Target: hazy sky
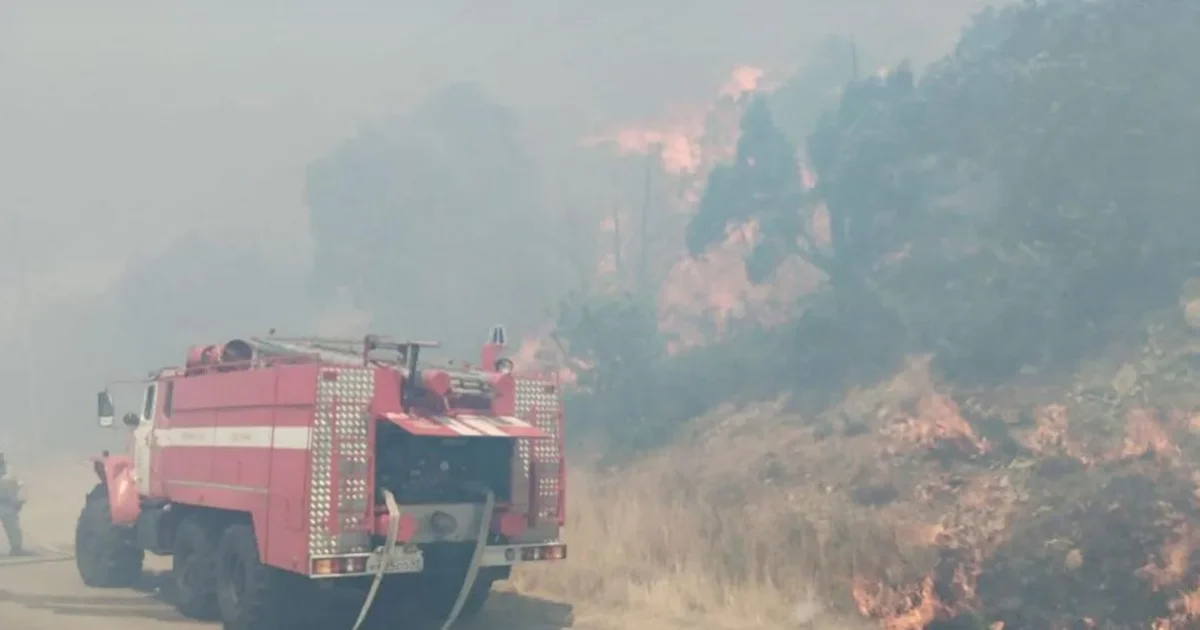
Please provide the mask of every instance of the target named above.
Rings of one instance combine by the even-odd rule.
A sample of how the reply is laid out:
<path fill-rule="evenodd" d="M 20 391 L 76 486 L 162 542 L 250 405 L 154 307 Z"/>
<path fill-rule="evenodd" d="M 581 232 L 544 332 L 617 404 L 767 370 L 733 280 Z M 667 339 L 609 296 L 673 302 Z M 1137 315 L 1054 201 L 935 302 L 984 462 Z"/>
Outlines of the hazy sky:
<path fill-rule="evenodd" d="M 927 58 L 948 48 L 965 18 L 985 0 L 674 0 L 636 1 L 328 0 L 0 0 L 0 226 L 6 233 L 0 259 L 11 273 L 28 273 L 41 294 L 68 292 L 108 282 L 131 256 L 163 247 L 169 238 L 191 229 L 255 231 L 272 254 L 291 253 L 304 260 L 307 233 L 303 195 L 303 167 L 368 122 L 401 111 L 432 89 L 452 80 L 477 79 L 497 100 L 515 106 L 530 122 L 549 121 L 563 133 L 582 133 L 599 125 L 652 117 L 674 103 L 704 102 L 738 62 L 784 71 L 827 34 L 855 35 L 871 59 Z"/>

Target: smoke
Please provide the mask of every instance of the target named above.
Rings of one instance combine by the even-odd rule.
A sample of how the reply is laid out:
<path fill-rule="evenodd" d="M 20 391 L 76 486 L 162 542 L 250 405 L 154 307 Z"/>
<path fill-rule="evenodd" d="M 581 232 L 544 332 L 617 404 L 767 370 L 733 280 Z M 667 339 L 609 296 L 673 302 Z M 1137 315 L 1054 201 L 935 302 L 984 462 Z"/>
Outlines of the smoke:
<path fill-rule="evenodd" d="M 596 225 L 612 206 L 640 198 L 640 169 L 578 146 L 578 137 L 667 113 L 673 106 L 706 103 L 737 66 L 762 67 L 782 77 L 827 35 L 854 35 L 864 58 L 931 57 L 949 46 L 966 16 L 981 2 L 930 0 L 896 5 L 874 1 L 799 3 L 771 0 L 748 12 L 742 4 L 713 0 L 697 3 L 564 3 L 536 0 L 511 8 L 480 1 L 399 5 L 373 0 L 346 3 L 184 2 L 50 0 L 8 0 L 0 10 L 0 204 L 0 299 L 11 306 L 0 312 L 0 390 L 13 410 L 0 419 L 0 446 L 17 435 L 89 445 L 94 391 L 111 379 L 136 377 L 161 364 L 179 362 L 187 344 L 268 329 L 357 332 L 381 315 L 351 295 L 311 294 L 313 235 L 304 188 L 309 166 L 371 126 L 407 113 L 444 85 L 472 80 L 487 98 L 511 110 L 537 177 L 525 193 L 542 217 L 537 238 L 561 250 L 542 262 L 562 273 L 548 286 L 516 282 L 499 290 L 444 259 L 445 288 L 472 302 L 481 295 L 534 330 L 557 294 L 594 268 Z M 425 323 L 456 307 L 453 299 L 430 313 L 428 303 L 416 298 L 403 308 L 423 315 L 399 335 L 426 336 Z M 498 226 L 492 238 L 498 252 L 528 250 L 529 232 Z M 463 309 L 462 324 L 441 334 L 466 335 L 495 323 L 493 314 Z M 482 201 L 473 210 L 481 220 L 497 209 Z"/>

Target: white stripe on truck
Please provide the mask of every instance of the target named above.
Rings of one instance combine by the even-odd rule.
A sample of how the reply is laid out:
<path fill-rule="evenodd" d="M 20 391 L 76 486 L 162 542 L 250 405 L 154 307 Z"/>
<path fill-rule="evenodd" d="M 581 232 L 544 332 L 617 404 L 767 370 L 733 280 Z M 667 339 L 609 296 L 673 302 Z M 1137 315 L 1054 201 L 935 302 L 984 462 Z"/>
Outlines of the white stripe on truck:
<path fill-rule="evenodd" d="M 250 448 L 272 448 L 288 450 L 308 450 L 312 430 L 308 427 L 237 426 L 200 428 L 192 427 L 160 428 L 154 429 L 151 438 L 155 446 L 167 448 L 192 447 Z"/>

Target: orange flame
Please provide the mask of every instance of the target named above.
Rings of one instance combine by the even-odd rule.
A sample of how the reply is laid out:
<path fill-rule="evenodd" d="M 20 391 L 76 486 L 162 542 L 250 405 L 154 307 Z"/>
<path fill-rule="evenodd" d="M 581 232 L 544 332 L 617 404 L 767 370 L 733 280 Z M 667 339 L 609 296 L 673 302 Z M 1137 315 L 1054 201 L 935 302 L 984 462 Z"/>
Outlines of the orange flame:
<path fill-rule="evenodd" d="M 1128 413 L 1126 421 L 1126 435 L 1120 456 L 1126 458 L 1135 458 L 1151 455 L 1162 459 L 1167 462 L 1177 463 L 1183 454 L 1178 446 L 1174 445 L 1154 412 L 1146 409 L 1133 409 Z"/>
<path fill-rule="evenodd" d="M 1051 404 L 1037 409 L 1033 412 L 1035 427 L 1033 433 L 1018 436 L 1017 441 L 1034 453 L 1044 454 L 1063 455 L 1087 464 L 1091 462 L 1091 458 L 1085 455 L 1083 446 L 1069 436 L 1070 423 L 1066 406 L 1059 404 Z"/>
<path fill-rule="evenodd" d="M 1169 586 L 1177 584 L 1187 576 L 1190 560 L 1194 551 L 1200 543 L 1200 530 L 1183 523 L 1179 528 L 1175 537 L 1164 544 L 1159 562 L 1152 562 L 1139 570 L 1139 575 L 1152 583 L 1156 590 L 1161 590 Z"/>
<path fill-rule="evenodd" d="M 734 69 L 730 78 L 722 87 L 720 91 L 721 95 L 728 98 L 739 99 L 747 94 L 758 91 L 765 74 L 763 69 L 746 65 L 739 65 Z"/>
<path fill-rule="evenodd" d="M 968 453 L 980 454 L 987 453 L 990 449 L 990 445 L 986 439 L 977 435 L 970 425 L 962 416 L 956 403 L 946 396 L 937 393 L 922 397 L 918 402 L 916 414 L 898 417 L 885 431 L 897 439 L 899 443 L 927 449 L 945 446 Z"/>
<path fill-rule="evenodd" d="M 1200 622 L 1200 586 L 1190 591 L 1183 593 L 1169 603 L 1170 616 L 1156 619 L 1151 626 L 1152 630 L 1183 630 L 1196 627 L 1197 622 Z"/>
<path fill-rule="evenodd" d="M 882 627 L 886 630 L 923 630 L 930 622 L 934 621 L 945 608 L 936 594 L 933 577 L 926 577 L 916 588 L 897 588 L 875 583 L 859 576 L 853 579 L 852 595 L 861 613 L 868 617 L 881 620 Z"/>
<path fill-rule="evenodd" d="M 756 285 L 748 280 L 743 263 L 758 236 L 759 226 L 754 222 L 730 229 L 725 240 L 700 259 L 690 258 L 680 245 L 676 261 L 667 271 L 659 294 L 660 328 L 678 340 L 670 345 L 671 352 L 723 338 L 731 320 L 748 317 L 761 324 L 772 325 L 785 321 L 794 311 L 796 299 L 820 286 L 821 275 L 797 259 L 784 264 L 772 282 Z M 705 111 L 691 110 L 664 123 L 625 127 L 609 134 L 584 138 L 583 145 L 593 147 L 608 146 L 620 155 L 657 153 L 664 172 L 680 179 L 681 189 L 673 205 L 686 213 L 695 212 L 708 173 L 715 165 L 735 155 L 744 96 L 765 89 L 765 71 L 745 64 L 735 68 L 727 82 L 720 89 L 717 103 Z M 600 276 L 611 277 L 618 271 L 614 252 L 600 258 L 597 271 Z M 828 241 L 828 217 L 819 212 L 812 218 L 814 233 Z M 800 174 L 806 186 L 815 185 L 814 175 L 805 167 Z M 616 226 L 610 217 L 600 228 L 611 232 Z M 683 241 L 679 232 L 676 242 Z"/>

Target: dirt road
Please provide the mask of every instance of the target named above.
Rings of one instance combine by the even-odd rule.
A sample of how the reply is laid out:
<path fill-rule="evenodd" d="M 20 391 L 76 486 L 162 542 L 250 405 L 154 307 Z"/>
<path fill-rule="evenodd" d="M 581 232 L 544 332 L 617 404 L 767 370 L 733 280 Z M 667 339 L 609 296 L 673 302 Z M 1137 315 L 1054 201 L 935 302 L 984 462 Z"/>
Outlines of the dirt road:
<path fill-rule="evenodd" d="M 92 590 L 83 586 L 75 573 L 73 564 L 69 562 L 12 565 L 0 562 L 0 625 L 25 630 L 95 630 L 117 626 L 130 630 L 163 630 L 168 627 L 183 630 L 201 629 L 212 630 L 212 626 L 188 621 L 181 618 L 168 606 L 155 597 L 151 574 L 142 589 L 113 592 Z"/>
<path fill-rule="evenodd" d="M 159 594 L 160 576 L 169 566 L 169 559 L 149 556 L 143 582 L 137 589 L 102 590 L 84 587 L 72 561 L 45 562 L 55 548 L 68 553 L 76 519 L 85 495 L 96 482 L 83 456 L 30 459 L 16 465 L 29 499 L 21 517 L 31 549 L 37 549 L 44 557 L 14 563 L 8 559 L 4 537 L 0 534 L 0 628 L 26 630 L 102 630 L 117 627 L 127 630 L 212 630 L 220 628 L 220 624 L 198 622 L 181 617 Z M 511 630 L 560 630 L 567 627 L 601 630 L 590 622 L 572 624 L 573 616 L 571 606 L 502 591 L 494 594 L 477 622 L 457 624 L 463 630 L 504 628 Z M 344 630 L 326 627 L 319 630 Z"/>
<path fill-rule="evenodd" d="M 81 584 L 72 562 L 27 562 L 13 565 L 0 558 L 0 627 L 24 630 L 100 630 L 117 627 L 127 630 L 215 630 L 220 624 L 195 622 L 182 617 L 158 596 L 159 574 L 153 570 L 147 572 L 143 583 L 134 589 L 112 590 L 89 589 Z M 499 591 L 480 618 L 473 624 L 458 624 L 463 628 L 508 628 L 514 630 L 558 630 L 572 626 L 570 606 Z M 159 558 L 153 568 L 163 568 Z"/>

